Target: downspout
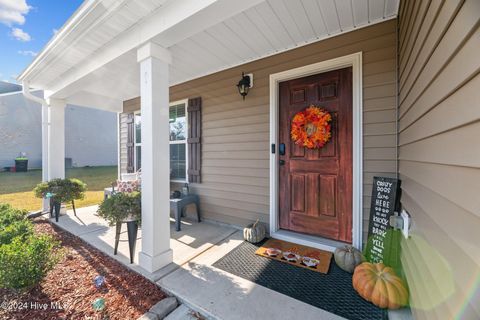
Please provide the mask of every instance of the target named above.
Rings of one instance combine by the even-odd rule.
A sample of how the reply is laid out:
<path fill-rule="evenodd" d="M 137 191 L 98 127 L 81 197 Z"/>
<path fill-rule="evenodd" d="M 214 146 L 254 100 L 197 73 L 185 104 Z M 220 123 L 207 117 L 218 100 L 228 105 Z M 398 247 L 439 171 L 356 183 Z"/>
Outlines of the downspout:
<path fill-rule="evenodd" d="M 35 96 L 30 92 L 29 83 L 25 81 L 23 81 L 22 84 L 22 92 L 25 97 L 27 99 L 40 104 L 43 106 L 44 105 L 48 106 L 48 104 L 45 99 Z"/>
<path fill-rule="evenodd" d="M 30 92 L 29 83 L 26 81 L 22 81 L 22 92 L 25 98 L 31 101 L 41 104 L 42 108 L 42 163 L 42 181 L 44 182 L 48 181 L 48 134 L 49 130 L 48 109 L 49 105 L 45 99 L 38 97 L 34 95 Z M 44 198 L 42 203 L 43 211 L 47 211 L 49 206 L 48 200 Z"/>

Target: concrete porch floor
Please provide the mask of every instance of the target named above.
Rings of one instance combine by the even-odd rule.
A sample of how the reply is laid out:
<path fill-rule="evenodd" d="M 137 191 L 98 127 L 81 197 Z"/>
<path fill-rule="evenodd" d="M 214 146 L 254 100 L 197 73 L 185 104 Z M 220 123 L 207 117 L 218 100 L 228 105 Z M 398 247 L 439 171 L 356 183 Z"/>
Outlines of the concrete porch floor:
<path fill-rule="evenodd" d="M 173 251 L 173 263 L 153 274 L 147 272 L 136 263 L 130 264 L 129 259 L 128 242 L 120 241 L 118 255 L 113 255 L 115 228 L 110 226 L 102 219 L 96 215 L 96 206 L 77 209 L 77 218 L 70 209 L 66 215 L 61 216 L 58 223 L 52 221 L 62 228 L 78 236 L 93 246 L 149 279 L 156 282 L 164 291 L 174 296 L 187 307 L 199 312 L 209 319 L 241 320 L 250 319 L 290 319 L 299 318 L 304 319 L 339 320 L 344 318 L 287 296 L 221 270 L 211 265 L 243 242 L 242 232 L 232 227 L 208 222 L 199 223 L 188 220 L 182 221 L 182 231 L 175 232 L 173 219 L 170 223 L 171 240 L 170 244 Z M 411 314 L 406 310 L 389 313 L 390 320 L 411 319 Z M 137 254 L 141 249 L 141 241 L 137 241 L 135 259 L 137 263 Z M 122 230 L 121 240 L 127 240 L 126 225 Z M 137 237 L 141 239 L 141 229 Z"/>
<path fill-rule="evenodd" d="M 110 227 L 106 221 L 96 215 L 97 206 L 92 206 L 77 209 L 77 217 L 75 217 L 72 210 L 68 210 L 66 215 L 61 215 L 57 223 L 53 217 L 51 221 L 63 229 L 79 237 L 96 248 L 103 252 L 152 281 L 156 281 L 189 261 L 200 254 L 228 237 L 238 230 L 231 227 L 207 222 L 198 223 L 188 219 L 182 220 L 182 230 L 178 232 L 175 230 L 173 218 L 170 222 L 170 245 L 173 251 L 173 262 L 155 273 L 149 273 L 138 265 L 138 254 L 141 250 L 141 239 L 142 233 L 140 228 L 138 232 L 133 264 L 130 263 L 126 223 L 122 225 L 122 231 L 117 255 L 113 254 L 114 249 L 115 227 Z"/>

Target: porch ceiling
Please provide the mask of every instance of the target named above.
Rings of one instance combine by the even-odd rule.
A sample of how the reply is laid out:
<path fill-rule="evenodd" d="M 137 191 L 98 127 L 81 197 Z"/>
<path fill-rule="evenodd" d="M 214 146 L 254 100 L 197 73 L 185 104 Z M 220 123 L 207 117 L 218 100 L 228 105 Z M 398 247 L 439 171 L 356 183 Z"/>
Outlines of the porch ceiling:
<path fill-rule="evenodd" d="M 86 1 L 36 59 L 19 77 L 19 81 L 28 81 L 32 87 L 49 90 L 52 97 L 65 99 L 70 103 L 118 111 L 122 101 L 139 95 L 139 70 L 136 58 L 136 47 L 146 41 L 151 40 L 171 51 L 174 63 L 170 66 L 170 81 L 172 85 L 180 83 L 251 61 L 392 18 L 397 15 L 399 0 L 247 0 L 243 1 L 223 0 L 102 0 L 93 2 Z"/>

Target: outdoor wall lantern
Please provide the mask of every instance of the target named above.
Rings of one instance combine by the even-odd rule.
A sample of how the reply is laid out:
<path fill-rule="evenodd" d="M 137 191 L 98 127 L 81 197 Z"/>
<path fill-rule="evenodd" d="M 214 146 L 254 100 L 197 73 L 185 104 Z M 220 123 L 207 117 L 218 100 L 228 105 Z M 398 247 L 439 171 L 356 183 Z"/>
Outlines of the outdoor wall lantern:
<path fill-rule="evenodd" d="M 249 90 L 249 89 L 253 87 L 253 74 L 244 74 L 242 71 L 242 77 L 240 81 L 238 82 L 237 87 L 240 94 L 243 98 L 243 100 L 245 100 L 245 96 L 248 94 Z"/>

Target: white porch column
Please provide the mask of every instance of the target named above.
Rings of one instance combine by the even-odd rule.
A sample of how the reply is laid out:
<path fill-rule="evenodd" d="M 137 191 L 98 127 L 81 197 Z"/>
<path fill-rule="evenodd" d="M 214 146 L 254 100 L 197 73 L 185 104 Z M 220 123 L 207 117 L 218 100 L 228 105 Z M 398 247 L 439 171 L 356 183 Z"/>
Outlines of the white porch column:
<path fill-rule="evenodd" d="M 48 153 L 47 157 L 48 167 L 48 180 L 59 178 L 65 178 L 65 108 L 66 104 L 64 100 L 50 99 L 49 102 L 49 117 L 48 140 Z"/>
<path fill-rule="evenodd" d="M 140 64 L 140 74 L 142 147 L 141 151 L 142 167 L 142 250 L 139 255 L 139 265 L 149 272 L 153 272 L 172 262 L 174 254 L 170 248 L 170 211 L 169 198 L 170 180 L 169 157 L 169 66 L 171 59 L 169 51 L 153 43 L 147 43 L 137 50 L 137 60 Z"/>
<path fill-rule="evenodd" d="M 48 105 L 45 102 L 42 106 L 42 181 L 44 182 L 48 181 L 48 137 L 49 121 L 48 117 L 49 109 Z M 47 211 L 49 207 L 49 199 L 44 198 L 42 203 L 42 207 L 43 211 Z"/>

